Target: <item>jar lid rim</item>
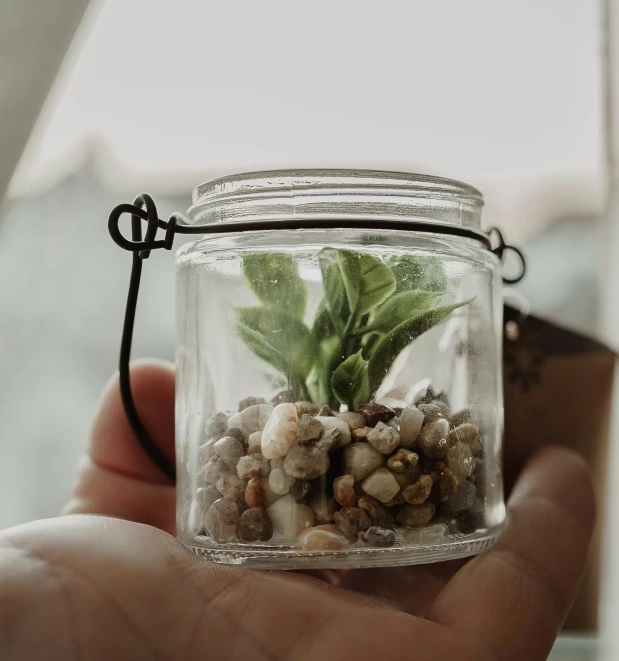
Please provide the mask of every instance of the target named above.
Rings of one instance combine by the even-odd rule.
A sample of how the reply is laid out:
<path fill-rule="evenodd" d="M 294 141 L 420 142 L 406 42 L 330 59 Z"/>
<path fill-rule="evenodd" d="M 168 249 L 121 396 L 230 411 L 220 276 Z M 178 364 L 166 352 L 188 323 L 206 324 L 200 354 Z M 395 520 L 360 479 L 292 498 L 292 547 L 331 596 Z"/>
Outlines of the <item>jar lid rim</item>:
<path fill-rule="evenodd" d="M 415 195 L 459 197 L 483 206 L 483 195 L 477 188 L 458 180 L 426 174 L 404 172 L 400 171 L 330 168 L 318 169 L 304 168 L 302 169 L 285 169 L 244 172 L 220 177 L 205 181 L 194 188 L 192 195 L 193 205 L 211 202 L 231 194 L 254 193 L 259 191 L 302 190 L 320 189 L 325 190 L 344 187 L 348 189 L 386 188 Z"/>

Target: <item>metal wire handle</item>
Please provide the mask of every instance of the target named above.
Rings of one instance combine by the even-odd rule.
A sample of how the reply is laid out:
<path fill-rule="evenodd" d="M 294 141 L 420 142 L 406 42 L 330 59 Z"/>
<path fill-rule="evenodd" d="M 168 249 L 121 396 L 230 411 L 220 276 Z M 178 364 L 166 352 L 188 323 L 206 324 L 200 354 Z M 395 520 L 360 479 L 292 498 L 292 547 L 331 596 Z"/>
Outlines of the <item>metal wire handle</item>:
<path fill-rule="evenodd" d="M 132 393 L 130 375 L 130 360 L 138 296 L 143 264 L 153 250 L 161 248 L 170 251 L 176 234 L 220 234 L 250 231 L 313 229 L 352 229 L 418 231 L 440 234 L 449 234 L 478 240 L 502 261 L 509 250 L 513 251 L 521 261 L 521 272 L 515 277 L 502 279 L 507 284 L 515 284 L 524 277 L 526 270 L 525 258 L 519 249 L 506 243 L 502 234 L 498 228 L 492 228 L 488 233 L 459 226 L 440 225 L 418 221 L 400 221 L 361 219 L 345 219 L 341 220 L 304 218 L 269 221 L 227 222 L 204 226 L 191 226 L 181 214 L 175 213 L 166 221 L 160 220 L 154 201 L 150 195 L 143 193 L 135 198 L 133 204 L 124 203 L 117 206 L 112 210 L 108 219 L 108 230 L 112 238 L 118 246 L 133 253 L 132 266 L 123 327 L 119 360 L 119 374 L 121 398 L 128 421 L 139 443 L 150 458 L 169 479 L 175 481 L 175 467 L 155 443 L 145 428 L 138 413 Z M 127 239 L 120 230 L 120 219 L 125 214 L 131 215 L 131 239 Z M 159 228 L 165 231 L 164 239 L 156 239 Z M 146 220 L 146 234 L 142 235 L 142 224 Z M 498 245 L 492 248 L 493 238 Z"/>

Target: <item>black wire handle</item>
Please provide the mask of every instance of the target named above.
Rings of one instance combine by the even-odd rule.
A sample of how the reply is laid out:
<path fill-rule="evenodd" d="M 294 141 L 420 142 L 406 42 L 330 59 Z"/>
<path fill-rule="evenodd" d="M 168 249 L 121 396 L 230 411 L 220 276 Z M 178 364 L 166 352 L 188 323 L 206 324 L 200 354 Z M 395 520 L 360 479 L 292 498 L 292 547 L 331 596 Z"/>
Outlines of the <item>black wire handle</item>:
<path fill-rule="evenodd" d="M 154 442 L 142 423 L 133 399 L 130 377 L 130 359 L 137 304 L 143 261 L 149 257 L 152 250 L 163 248 L 170 251 L 176 233 L 193 234 L 221 234 L 234 232 L 297 229 L 353 229 L 415 231 L 455 235 L 479 241 L 502 261 L 506 252 L 511 249 L 521 260 L 521 272 L 515 277 L 502 279 L 507 284 L 515 284 L 524 277 L 526 270 L 525 258 L 519 249 L 506 243 L 500 230 L 493 228 L 487 233 L 469 228 L 416 221 L 357 219 L 329 219 L 299 218 L 288 220 L 233 222 L 218 223 L 210 226 L 190 226 L 181 214 L 172 214 L 167 222 L 160 219 L 153 199 L 145 192 L 135 198 L 133 204 L 120 204 L 113 209 L 108 220 L 108 230 L 112 238 L 118 246 L 133 253 L 132 267 L 122 334 L 119 365 L 121 400 L 130 425 L 144 451 L 166 476 L 175 481 L 175 467 Z M 131 215 L 131 241 L 120 232 L 120 219 L 125 214 Z M 156 239 L 159 228 L 165 231 L 163 239 Z M 142 235 L 142 221 L 147 223 L 145 236 Z M 492 248 L 492 240 L 495 236 L 497 245 Z"/>

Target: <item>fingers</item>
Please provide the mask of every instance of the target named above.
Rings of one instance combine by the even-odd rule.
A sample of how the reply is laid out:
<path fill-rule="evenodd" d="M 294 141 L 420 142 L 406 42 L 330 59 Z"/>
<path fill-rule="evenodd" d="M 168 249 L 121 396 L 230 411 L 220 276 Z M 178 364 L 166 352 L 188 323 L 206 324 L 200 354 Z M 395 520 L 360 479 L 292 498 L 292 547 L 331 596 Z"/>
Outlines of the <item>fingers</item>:
<path fill-rule="evenodd" d="M 574 598 L 584 570 L 595 517 L 594 495 L 590 477 L 585 461 L 567 449 L 547 448 L 536 455 L 525 469 L 515 488 L 509 503 L 507 525 L 503 536 L 491 551 L 471 561 L 454 576 L 434 603 L 427 618 L 480 641 L 498 658 L 512 661 L 546 659 Z"/>
<path fill-rule="evenodd" d="M 76 485 L 65 513 L 93 513 L 128 519 L 156 526 L 173 533 L 175 528 L 174 523 L 175 494 L 174 487 L 143 450 L 130 427 L 122 406 L 117 375 L 106 386 L 91 434 L 87 455 L 81 466 Z M 137 409 L 143 424 L 155 442 L 173 463 L 174 457 L 174 372 L 170 366 L 159 363 L 140 362 L 131 367 L 131 385 Z"/>

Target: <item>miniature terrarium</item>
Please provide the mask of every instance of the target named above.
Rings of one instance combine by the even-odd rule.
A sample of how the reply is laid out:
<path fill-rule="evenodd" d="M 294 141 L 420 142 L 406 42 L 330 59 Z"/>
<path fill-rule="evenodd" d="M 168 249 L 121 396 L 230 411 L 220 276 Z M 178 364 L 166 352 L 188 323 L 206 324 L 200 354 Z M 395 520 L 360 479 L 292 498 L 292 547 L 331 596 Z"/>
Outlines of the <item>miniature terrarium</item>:
<path fill-rule="evenodd" d="M 242 175 L 206 183 L 195 190 L 190 221 L 209 228 L 208 235 L 181 248 L 177 255 L 177 433 L 178 537 L 184 544 L 218 562 L 268 568 L 385 566 L 439 561 L 478 553 L 497 540 L 505 516 L 500 465 L 503 417 L 500 369 L 501 291 L 500 264 L 479 228 L 482 200 L 477 190 L 457 182 L 413 175 L 356 171 L 296 171 Z M 239 230 L 218 234 L 216 224 L 239 224 Z"/>

